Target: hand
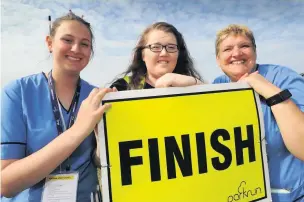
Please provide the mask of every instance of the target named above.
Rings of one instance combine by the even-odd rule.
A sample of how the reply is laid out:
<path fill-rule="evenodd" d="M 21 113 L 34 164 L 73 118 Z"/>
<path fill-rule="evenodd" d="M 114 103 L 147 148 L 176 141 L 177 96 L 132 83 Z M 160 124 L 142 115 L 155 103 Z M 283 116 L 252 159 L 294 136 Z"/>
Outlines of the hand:
<path fill-rule="evenodd" d="M 264 97 L 266 99 L 282 91 L 281 90 L 281 89 L 271 83 L 258 73 L 258 71 L 256 71 L 250 74 L 247 73 L 242 76 L 238 81 L 239 82 L 245 81 L 246 82 L 260 95 Z"/>
<path fill-rule="evenodd" d="M 199 84 L 203 83 L 202 82 L 195 78 L 191 76 L 188 76 L 175 73 L 167 73 L 161 77 L 156 81 L 155 86 L 156 88 L 173 87 L 184 87 Z"/>
<path fill-rule="evenodd" d="M 78 128 L 78 130 L 79 130 L 85 134 L 88 135 L 94 130 L 94 128 L 100 121 L 104 112 L 110 108 L 112 106 L 109 104 L 101 105 L 101 102 L 106 93 L 111 92 L 114 90 L 108 88 L 100 89 L 96 88 L 91 91 L 91 92 L 87 98 L 82 102 L 76 118 L 74 126 Z"/>

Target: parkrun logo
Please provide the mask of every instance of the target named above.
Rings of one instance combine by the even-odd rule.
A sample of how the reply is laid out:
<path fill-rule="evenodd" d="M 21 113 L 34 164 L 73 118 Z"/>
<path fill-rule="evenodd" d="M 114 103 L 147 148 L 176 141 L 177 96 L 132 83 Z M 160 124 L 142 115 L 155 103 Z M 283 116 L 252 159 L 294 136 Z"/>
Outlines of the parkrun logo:
<path fill-rule="evenodd" d="M 237 190 L 238 192 L 232 195 L 229 195 L 227 199 L 227 202 L 239 201 L 240 200 L 257 195 L 257 194 L 262 193 L 262 189 L 259 187 L 256 188 L 251 190 L 247 190 L 245 186 L 246 186 L 246 181 L 242 181 L 239 186 Z"/>

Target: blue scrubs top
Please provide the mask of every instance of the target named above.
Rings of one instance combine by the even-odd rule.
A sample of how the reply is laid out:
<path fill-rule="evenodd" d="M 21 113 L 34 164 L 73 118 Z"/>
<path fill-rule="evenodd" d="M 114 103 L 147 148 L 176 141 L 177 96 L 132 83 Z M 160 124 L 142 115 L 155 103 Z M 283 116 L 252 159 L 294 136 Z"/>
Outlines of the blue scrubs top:
<path fill-rule="evenodd" d="M 32 154 L 42 148 L 58 136 L 55 119 L 53 114 L 49 88 L 46 76 L 42 73 L 15 80 L 2 89 L 1 124 L 1 160 L 14 159 L 21 159 Z M 85 202 L 90 200 L 90 193 L 95 191 L 98 183 L 97 174 L 97 169 L 93 164 L 92 157 L 96 144 L 94 133 L 88 136 L 72 154 L 69 159 L 71 166 L 71 171 L 75 171 L 79 172 L 79 177 L 77 197 L 77 201 Z M 28 201 L 35 202 L 41 201 L 43 187 L 45 179 L 24 191 L 14 197 L 9 199 L 1 196 L 1 201 L 17 201 L 24 202 Z M 77 113 L 82 102 L 89 94 L 94 87 L 85 81 L 81 79 L 81 90 L 78 104 L 76 112 Z M 69 115 L 71 110 L 66 110 L 60 105 L 67 126 Z M 66 159 L 61 166 L 63 170 L 68 163 Z M 53 173 L 59 173 L 59 167 L 52 172 Z"/>
<path fill-rule="evenodd" d="M 267 106 L 263 101 L 261 104 L 264 117 L 265 132 L 267 156 L 268 156 L 268 162 L 270 177 L 270 184 L 272 189 L 280 189 L 285 190 L 286 193 L 272 193 L 273 202 L 300 202 L 304 201 L 304 162 L 294 156 L 289 152 L 284 143 L 279 128 L 273 115 L 270 107 Z M 269 81 L 281 89 L 287 89 L 291 92 L 292 96 L 291 98 L 295 104 L 299 107 L 302 112 L 304 112 L 304 78 L 297 73 L 288 68 L 282 66 L 267 64 L 258 65 L 258 72 Z M 228 76 L 224 75 L 215 79 L 213 83 L 227 83 L 231 82 Z M 297 127 L 304 127 L 302 124 Z M 304 144 L 303 146 L 303 153 L 304 151 Z"/>

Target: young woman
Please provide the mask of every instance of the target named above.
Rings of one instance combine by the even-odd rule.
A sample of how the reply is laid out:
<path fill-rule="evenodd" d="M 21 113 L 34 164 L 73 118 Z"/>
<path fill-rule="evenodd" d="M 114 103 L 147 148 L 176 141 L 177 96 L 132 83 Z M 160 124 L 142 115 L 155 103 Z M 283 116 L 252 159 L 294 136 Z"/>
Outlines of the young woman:
<path fill-rule="evenodd" d="M 77 201 L 90 201 L 90 196 L 96 189 L 98 183 L 96 167 L 92 164 L 96 145 L 95 137 L 92 131 L 101 118 L 103 114 L 110 106 L 108 105 L 100 106 L 101 100 L 106 93 L 112 91 L 108 89 L 99 89 L 94 87 L 80 78 L 80 72 L 85 68 L 89 61 L 93 50 L 93 36 L 90 24 L 71 12 L 67 15 L 54 20 L 50 31 L 50 35 L 46 37 L 46 44 L 53 57 L 53 67 L 51 71 L 46 73 L 39 73 L 16 80 L 7 85 L 2 91 L 1 136 L 1 201 L 43 201 L 47 198 L 62 198 L 61 193 L 66 193 L 65 197 L 72 197 L 76 195 Z M 77 179 L 71 181 L 75 186 L 67 186 L 64 181 L 61 187 L 51 187 L 45 186 L 47 179 L 51 179 L 50 175 L 68 174 L 68 179 Z M 67 191 L 66 187 L 70 187 Z"/>

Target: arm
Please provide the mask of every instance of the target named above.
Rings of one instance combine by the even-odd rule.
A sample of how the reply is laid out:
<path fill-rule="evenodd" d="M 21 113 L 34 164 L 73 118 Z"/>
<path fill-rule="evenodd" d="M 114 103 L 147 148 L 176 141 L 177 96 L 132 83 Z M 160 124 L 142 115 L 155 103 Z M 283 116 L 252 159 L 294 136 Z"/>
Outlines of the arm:
<path fill-rule="evenodd" d="M 167 87 L 184 87 L 188 86 L 204 84 L 200 80 L 194 77 L 190 76 L 183 75 L 174 73 L 167 73 L 161 77 L 156 81 L 155 86 L 156 88 Z"/>
<path fill-rule="evenodd" d="M 275 118 L 279 128 L 282 135 L 283 140 L 288 150 L 295 156 L 300 159 L 304 161 L 304 154 L 303 150 L 304 140 L 304 127 L 302 127 L 304 124 L 304 114 L 296 104 L 290 99 L 270 107 Z M 248 82 L 257 93 L 261 95 L 266 99 L 284 90 L 274 85 L 268 81 L 257 72 L 256 72 L 249 75 L 245 75 L 240 79 Z"/>
<path fill-rule="evenodd" d="M 90 133 L 94 128 L 94 127 L 101 119 L 104 111 L 108 109 L 110 105 L 99 106 L 104 95 L 111 90 L 107 89 L 99 90 L 94 88 L 87 99 L 83 101 L 79 110 L 77 118 L 73 126 L 52 141 L 40 150 L 27 157 L 18 160 L 14 159 L 5 160 L 1 160 L 1 195 L 8 197 L 11 197 L 25 189 L 29 188 L 43 179 L 48 175 L 70 155 Z"/>

